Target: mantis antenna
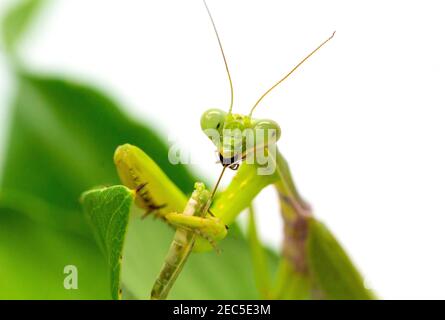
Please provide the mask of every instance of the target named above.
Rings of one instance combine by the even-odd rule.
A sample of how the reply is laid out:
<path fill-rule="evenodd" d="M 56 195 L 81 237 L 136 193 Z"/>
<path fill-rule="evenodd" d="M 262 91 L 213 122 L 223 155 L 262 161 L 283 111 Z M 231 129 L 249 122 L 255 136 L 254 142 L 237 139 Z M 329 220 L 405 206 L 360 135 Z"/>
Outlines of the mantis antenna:
<path fill-rule="evenodd" d="M 205 0 L 203 0 L 206 10 L 210 19 L 216 36 L 223 59 L 225 65 L 226 71 L 228 77 L 230 88 L 230 93 L 231 97 L 229 109 L 229 114 L 233 113 L 232 112 L 234 99 L 234 93 L 232 80 L 227 61 L 223 48 L 222 43 L 217 30 L 216 25 L 213 18 L 209 8 Z M 223 166 L 223 168 L 217 181 L 212 191 L 211 196 L 205 208 L 205 212 L 209 212 L 213 216 L 209 209 L 212 201 L 215 195 L 217 189 L 221 181 L 223 175 L 227 166 Z"/>
<path fill-rule="evenodd" d="M 226 57 L 223 48 L 214 20 L 205 0 L 203 0 L 205 6 L 210 19 L 219 44 L 220 49 L 224 62 L 229 82 L 230 86 L 231 100 L 229 110 L 229 115 L 232 111 L 234 99 L 234 94 L 233 85 L 228 65 Z"/>
<path fill-rule="evenodd" d="M 257 101 L 252 108 L 249 114 L 249 117 L 251 117 L 253 112 L 257 106 L 263 99 L 264 97 L 280 84 L 285 80 L 299 67 L 316 52 L 335 36 L 335 30 L 329 38 L 328 38 L 323 42 L 315 49 L 302 60 L 288 73 L 281 79 L 277 82 L 262 95 Z"/>
<path fill-rule="evenodd" d="M 215 215 L 209 210 L 213 199 L 223 176 L 227 166 L 223 166 L 223 168 L 217 181 L 211 193 L 211 195 L 206 205 L 204 212 L 206 212 L 210 213 L 211 217 Z"/>

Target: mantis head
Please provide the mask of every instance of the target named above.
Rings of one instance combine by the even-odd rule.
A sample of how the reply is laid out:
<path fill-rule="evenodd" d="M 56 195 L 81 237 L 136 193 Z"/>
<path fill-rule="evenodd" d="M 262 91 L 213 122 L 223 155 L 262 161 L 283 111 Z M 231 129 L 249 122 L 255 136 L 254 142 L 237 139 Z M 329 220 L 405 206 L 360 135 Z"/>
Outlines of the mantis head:
<path fill-rule="evenodd" d="M 231 98 L 228 113 L 218 109 L 212 109 L 205 111 L 201 118 L 201 128 L 216 146 L 220 156 L 220 159 L 224 167 L 228 166 L 233 169 L 238 168 L 239 162 L 245 159 L 250 152 L 265 149 L 273 144 L 280 138 L 281 132 L 280 126 L 275 121 L 266 119 L 260 120 L 256 120 L 252 119 L 252 113 L 263 99 L 267 95 L 275 88 L 285 80 L 296 70 L 310 57 L 329 41 L 333 38 L 335 32 L 304 58 L 283 77 L 265 92 L 256 102 L 253 106 L 248 116 L 241 115 L 232 113 L 234 97 L 233 85 L 227 61 L 215 23 L 205 0 L 203 1 L 212 24 L 220 49 L 226 70 L 230 87 L 230 94 Z"/>
<path fill-rule="evenodd" d="M 229 113 L 219 109 L 209 109 L 202 114 L 201 121 L 201 127 L 203 131 L 212 141 L 217 148 L 222 165 L 228 165 L 233 169 L 232 165 L 244 159 L 249 152 L 264 148 L 277 141 L 281 135 L 281 131 L 280 127 L 275 121 L 266 119 L 257 120 L 253 119 L 249 116 Z"/>

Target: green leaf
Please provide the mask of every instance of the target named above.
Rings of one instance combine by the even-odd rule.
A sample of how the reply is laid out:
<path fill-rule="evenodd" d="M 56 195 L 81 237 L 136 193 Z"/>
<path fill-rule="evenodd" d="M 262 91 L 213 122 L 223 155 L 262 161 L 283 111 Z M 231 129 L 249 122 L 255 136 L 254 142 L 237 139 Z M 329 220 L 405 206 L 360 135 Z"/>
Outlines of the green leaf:
<path fill-rule="evenodd" d="M 374 297 L 371 291 L 366 288 L 362 277 L 338 242 L 325 226 L 314 218 L 310 220 L 309 237 L 307 246 L 308 250 L 309 266 L 319 288 L 328 299 L 356 299 L 360 300 L 373 299 Z"/>
<path fill-rule="evenodd" d="M 2 32 L 3 44 L 5 48 L 8 53 L 13 54 L 19 42 L 27 30 L 36 14 L 39 10 L 42 5 L 45 1 L 43 0 L 22 0 L 24 1 L 19 1 L 18 5 L 14 6 L 7 12 L 3 18 L 2 23 Z"/>
<path fill-rule="evenodd" d="M 118 299 L 120 286 L 119 285 L 122 255 L 124 240 L 128 223 L 130 209 L 134 199 L 134 192 L 123 186 L 112 186 L 114 187 L 92 190 L 84 193 L 81 202 L 95 232 L 96 238 L 106 257 L 110 272 L 111 295 L 113 299 Z"/>
<path fill-rule="evenodd" d="M 35 222 L 29 218 L 27 214 L 14 209 L 0 203 L 0 289 L 0 299 L 109 299 L 109 294 L 107 278 L 107 267 L 97 247 L 91 244 L 89 240 L 54 227 Z M 75 265 L 78 273 L 78 289 L 67 290 L 64 286 L 64 279 L 67 275 L 63 271 L 66 265 Z"/>

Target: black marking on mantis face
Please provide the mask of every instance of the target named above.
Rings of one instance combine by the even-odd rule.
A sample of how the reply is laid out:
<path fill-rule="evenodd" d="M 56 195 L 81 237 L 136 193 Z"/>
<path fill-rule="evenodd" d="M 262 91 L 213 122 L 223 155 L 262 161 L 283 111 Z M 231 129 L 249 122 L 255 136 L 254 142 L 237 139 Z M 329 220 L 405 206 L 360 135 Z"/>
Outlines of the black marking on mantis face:
<path fill-rule="evenodd" d="M 238 170 L 240 164 L 239 162 L 243 159 L 238 159 L 240 158 L 239 155 L 234 155 L 233 157 L 229 158 L 224 158 L 224 157 L 220 152 L 219 155 L 220 163 L 224 166 L 226 166 L 233 170 Z"/>

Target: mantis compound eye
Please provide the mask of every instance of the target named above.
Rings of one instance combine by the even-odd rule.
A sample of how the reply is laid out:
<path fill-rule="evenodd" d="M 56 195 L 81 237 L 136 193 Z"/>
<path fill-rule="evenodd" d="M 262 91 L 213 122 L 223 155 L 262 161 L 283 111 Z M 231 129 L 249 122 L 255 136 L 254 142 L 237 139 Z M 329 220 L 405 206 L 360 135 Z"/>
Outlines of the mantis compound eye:
<path fill-rule="evenodd" d="M 200 123 L 201 123 L 201 128 L 207 136 L 209 136 L 208 132 L 211 131 L 215 130 L 219 132 L 221 131 L 224 126 L 225 121 L 227 114 L 227 113 L 219 109 L 209 109 L 203 113 Z"/>
<path fill-rule="evenodd" d="M 255 142 L 257 146 L 265 146 L 278 141 L 281 135 L 281 129 L 279 125 L 275 121 L 266 119 L 264 120 L 257 120 L 254 125 L 255 137 Z"/>

